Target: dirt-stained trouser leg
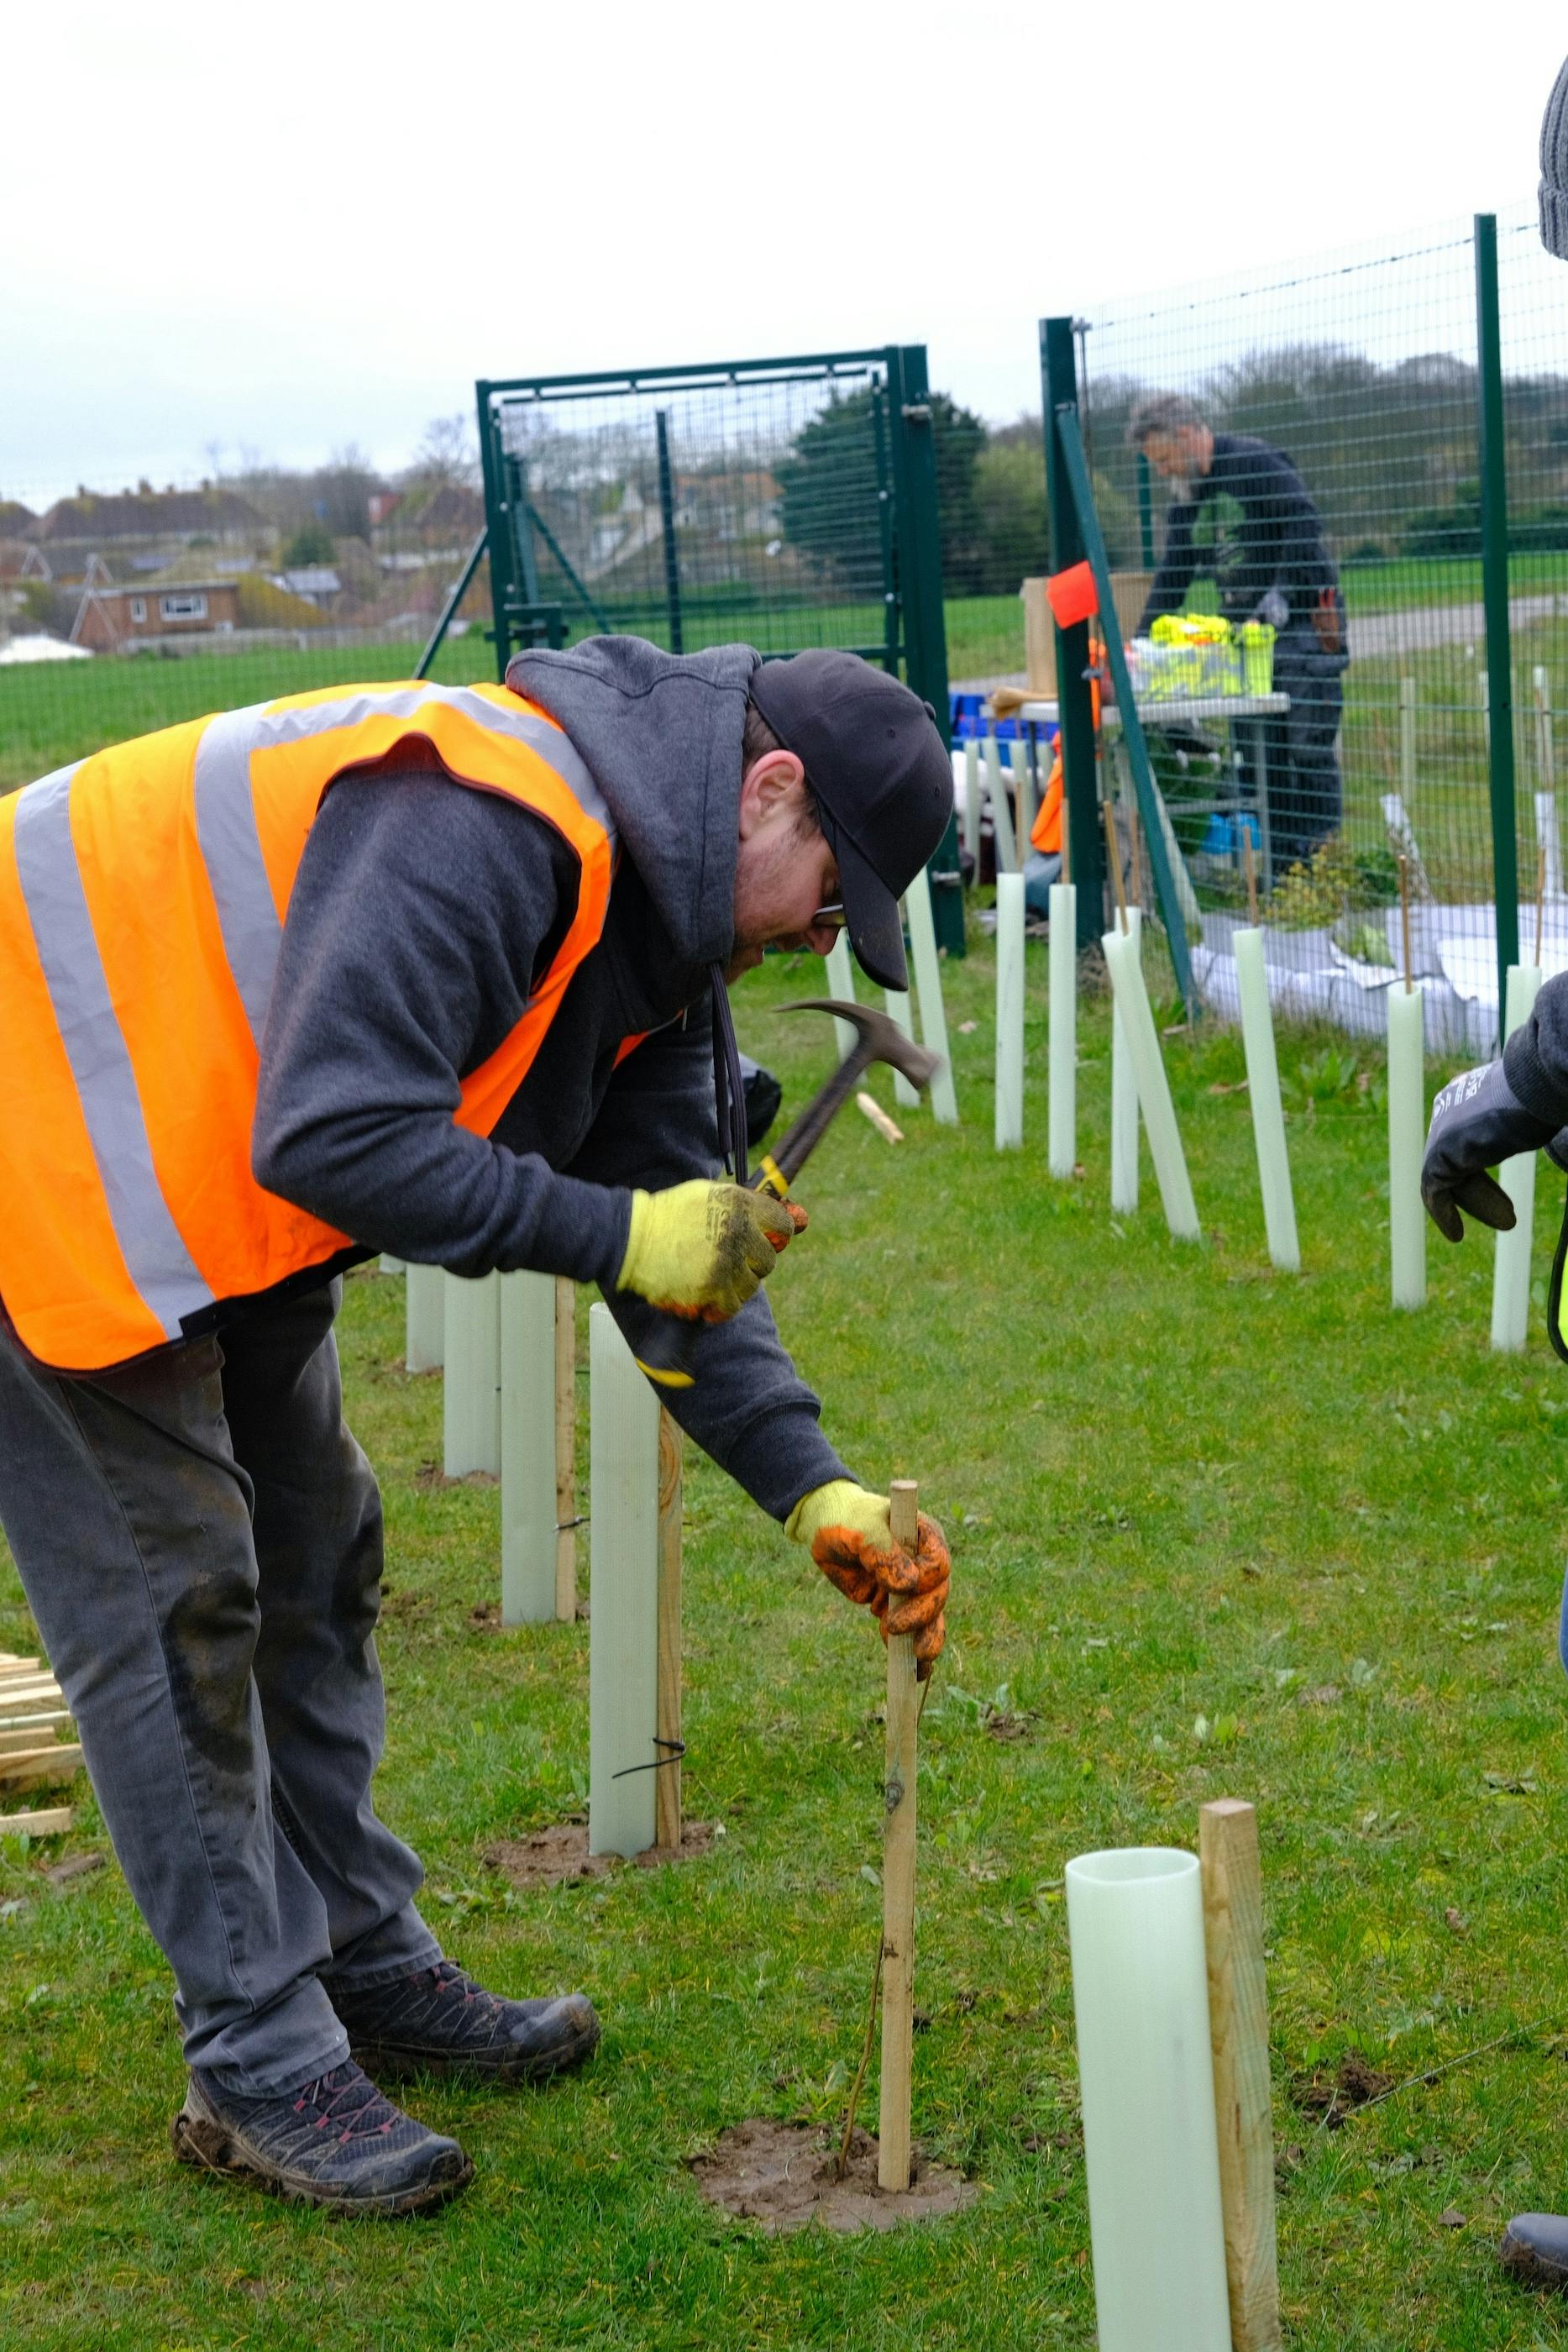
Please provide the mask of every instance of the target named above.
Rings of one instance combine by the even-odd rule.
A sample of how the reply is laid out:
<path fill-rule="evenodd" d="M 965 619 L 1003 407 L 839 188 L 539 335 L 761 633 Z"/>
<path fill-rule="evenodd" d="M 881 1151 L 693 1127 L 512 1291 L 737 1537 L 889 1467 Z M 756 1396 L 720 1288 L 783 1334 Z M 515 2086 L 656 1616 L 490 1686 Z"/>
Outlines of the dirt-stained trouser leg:
<path fill-rule="evenodd" d="M 369 1469 L 341 1429 L 329 1292 L 265 1304 L 225 1330 L 88 1381 L 59 1377 L 35 1364 L 0 1320 L 0 1516 L 45 1644 L 78 1722 L 92 1782 L 131 1893 L 174 1972 L 186 2056 L 237 2092 L 291 2090 L 340 2061 L 348 2042 L 317 1974 L 347 1948 L 409 1965 L 434 1949 L 413 1906 L 418 1861 L 372 1817 L 367 1790 L 382 1740 L 382 1694 L 370 1629 L 380 1562 L 380 1517 Z M 225 1407 L 233 1387 L 245 1444 L 262 1455 L 259 1488 L 236 1446 Z M 272 1801 L 275 1780 L 299 1851 L 285 1836 Z M 269 1417 L 265 1445 L 256 1433 L 263 1382 Z M 333 1865 L 318 1882 L 310 1864 L 330 1847 Z"/>

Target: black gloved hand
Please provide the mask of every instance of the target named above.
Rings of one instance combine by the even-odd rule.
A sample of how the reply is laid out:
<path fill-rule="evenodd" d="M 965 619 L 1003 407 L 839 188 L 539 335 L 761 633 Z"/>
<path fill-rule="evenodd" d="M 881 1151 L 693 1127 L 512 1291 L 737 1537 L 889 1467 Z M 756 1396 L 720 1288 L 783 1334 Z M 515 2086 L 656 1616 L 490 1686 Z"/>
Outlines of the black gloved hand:
<path fill-rule="evenodd" d="M 1487 1171 L 1508 1159 L 1551 1144 L 1557 1129 L 1525 1108 L 1511 1090 L 1500 1059 L 1461 1075 L 1438 1092 L 1434 1103 L 1421 1178 L 1422 1199 L 1433 1222 L 1451 1244 L 1463 1239 L 1461 1211 L 1491 1228 L 1510 1231 L 1517 1222 L 1512 1201 Z"/>

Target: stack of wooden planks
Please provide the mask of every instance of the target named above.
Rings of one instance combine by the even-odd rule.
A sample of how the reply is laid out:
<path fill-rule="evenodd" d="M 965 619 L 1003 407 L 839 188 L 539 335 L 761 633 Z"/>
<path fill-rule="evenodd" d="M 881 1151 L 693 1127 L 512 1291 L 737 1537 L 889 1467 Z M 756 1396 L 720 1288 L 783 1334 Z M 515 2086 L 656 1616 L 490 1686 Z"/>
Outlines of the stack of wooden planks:
<path fill-rule="evenodd" d="M 0 1796 L 70 1781 L 83 1768 L 81 1747 L 65 1736 L 70 1728 L 70 1716 L 58 1684 L 43 1661 L 0 1652 Z M 71 1809 L 68 1805 L 0 1814 L 0 1834 L 58 1834 L 70 1827 Z"/>

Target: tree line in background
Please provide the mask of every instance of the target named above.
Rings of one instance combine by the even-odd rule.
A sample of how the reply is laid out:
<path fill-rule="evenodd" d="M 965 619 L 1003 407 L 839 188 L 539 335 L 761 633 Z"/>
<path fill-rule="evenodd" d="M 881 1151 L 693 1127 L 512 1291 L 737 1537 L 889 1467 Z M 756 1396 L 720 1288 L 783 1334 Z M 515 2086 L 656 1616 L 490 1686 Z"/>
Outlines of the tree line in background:
<path fill-rule="evenodd" d="M 1286 451 L 1301 473 L 1341 562 L 1479 556 L 1478 371 L 1472 362 L 1441 352 L 1384 366 L 1360 353 L 1329 345 L 1304 343 L 1248 353 L 1183 386 L 1216 429 L 1253 436 Z M 1048 569 L 1049 527 L 1041 424 L 1038 415 L 995 427 L 944 393 L 932 397 L 946 588 L 950 596 L 1014 593 L 1023 578 Z M 876 459 L 867 392 L 836 400 L 801 430 L 778 467 L 784 538 L 816 559 L 868 574 L 873 567 L 866 519 Z M 1544 372 L 1505 379 L 1506 451 L 1511 546 L 1568 550 L 1568 378 Z M 1088 381 L 1082 410 L 1099 514 L 1113 565 L 1135 569 L 1146 557 L 1135 457 L 1125 435 L 1136 402 L 1166 385 L 1124 373 Z M 1156 553 L 1163 536 L 1165 486 L 1148 485 L 1148 520 Z"/>
<path fill-rule="evenodd" d="M 1152 389 L 1178 388 L 1197 399 L 1216 429 L 1253 436 L 1289 454 L 1322 516 L 1332 546 L 1341 563 L 1368 563 L 1407 558 L 1479 556 L 1479 373 L 1473 362 L 1440 352 L 1383 366 L 1356 352 L 1324 344 L 1304 343 L 1249 352 L 1193 383 L 1159 387 L 1125 374 L 1091 380 L 1084 406 L 1100 515 L 1113 562 L 1135 566 L 1143 552 L 1135 464 L 1125 433 L 1134 405 Z M 1568 549 L 1568 378 L 1542 372 L 1504 378 L 1505 446 L 1511 546 Z M 1166 492 L 1152 486 L 1156 529 Z"/>

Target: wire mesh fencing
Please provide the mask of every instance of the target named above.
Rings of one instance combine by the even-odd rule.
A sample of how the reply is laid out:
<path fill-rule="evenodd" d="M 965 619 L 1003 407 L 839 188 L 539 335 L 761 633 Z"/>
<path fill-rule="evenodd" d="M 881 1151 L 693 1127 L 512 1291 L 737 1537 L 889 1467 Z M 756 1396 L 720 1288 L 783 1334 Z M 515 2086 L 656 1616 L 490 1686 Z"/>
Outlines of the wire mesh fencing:
<path fill-rule="evenodd" d="M 900 638 L 894 564 L 892 439 L 886 366 L 873 359 L 753 369 L 699 370 L 580 383 L 570 379 L 495 386 L 488 400 L 499 445 L 497 491 L 507 519 L 507 594 L 519 635 L 549 633 L 559 643 L 591 633 L 630 632 L 680 653 L 741 639 L 768 655 L 831 645 L 896 666 Z"/>
<path fill-rule="evenodd" d="M 1511 694 L 1491 675 L 1484 602 L 1477 238 L 1468 224 L 1416 239 L 1398 252 L 1359 251 L 1291 268 L 1264 282 L 1234 279 L 1112 308 L 1080 322 L 1081 404 L 1097 502 L 1112 561 L 1128 578 L 1141 651 L 1139 700 L 1183 870 L 1206 995 L 1234 1003 L 1230 929 L 1247 916 L 1249 852 L 1281 1005 L 1370 1033 L 1383 1028 L 1383 992 L 1406 964 L 1427 982 L 1429 1034 L 1459 1049 L 1495 1043 L 1499 1000 L 1491 711 L 1511 703 L 1522 954 L 1554 969 L 1568 962 L 1554 792 L 1553 679 L 1568 686 L 1568 272 L 1542 253 L 1531 208 L 1500 218 L 1498 241 L 1504 436 L 1491 487 L 1506 495 Z M 1205 634 L 1246 635 L 1272 625 L 1271 677 L 1259 680 L 1243 647 L 1205 648 Z M 1203 661 L 1230 663 L 1196 716 Z M 1514 914 L 1505 876 L 1504 939 Z"/>

